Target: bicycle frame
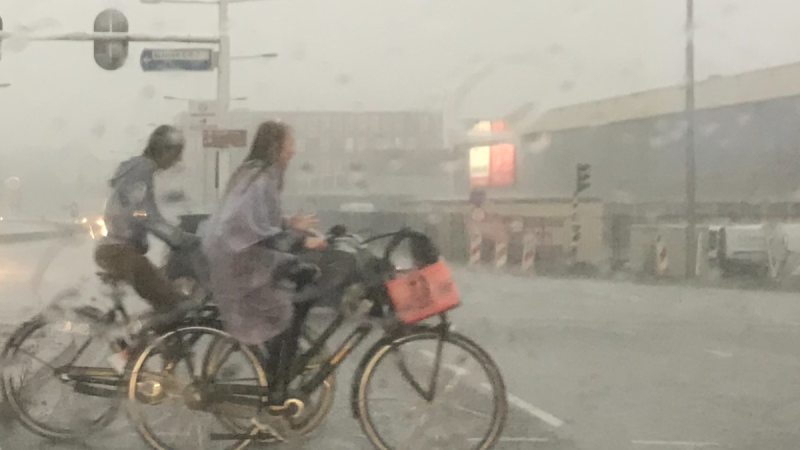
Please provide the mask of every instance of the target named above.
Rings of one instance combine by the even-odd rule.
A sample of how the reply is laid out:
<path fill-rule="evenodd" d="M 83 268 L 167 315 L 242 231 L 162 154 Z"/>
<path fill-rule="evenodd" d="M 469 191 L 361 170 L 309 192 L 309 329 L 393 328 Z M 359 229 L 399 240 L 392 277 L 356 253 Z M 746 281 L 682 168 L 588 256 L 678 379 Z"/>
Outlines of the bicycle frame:
<path fill-rule="evenodd" d="M 91 336 L 78 350 L 74 357 L 67 363 L 53 369 L 55 373 L 64 382 L 76 382 L 73 387 L 76 392 L 90 396 L 110 398 L 121 396 L 120 388 L 126 386 L 125 375 L 111 368 L 82 366 L 73 365 L 96 338 Z M 196 325 L 220 328 L 221 324 L 214 318 L 200 319 L 199 325 L 196 318 L 185 318 L 172 326 L 179 327 Z M 125 322 L 129 322 L 129 317 L 121 300 L 114 299 L 115 307 L 104 315 L 101 320 L 106 321 L 113 320 L 119 313 Z M 196 343 L 199 336 L 184 343 L 190 347 Z M 133 351 L 141 350 L 142 345 L 132 347 Z"/>
<path fill-rule="evenodd" d="M 340 312 L 336 318 L 306 352 L 297 355 L 297 348 L 304 324 L 313 305 L 313 301 L 297 305 L 293 321 L 282 344 L 281 355 L 288 355 L 287 359 L 281 358 L 279 364 L 277 386 L 285 396 L 288 385 L 302 373 L 311 360 L 320 353 L 334 333 L 340 329 L 345 320 L 345 315 Z M 335 371 L 346 357 L 367 338 L 374 328 L 373 324 L 366 322 L 359 325 L 344 341 L 311 379 L 303 383 L 296 392 L 303 396 L 311 395 Z M 213 396 L 218 396 L 229 402 L 252 405 L 253 401 L 263 405 L 263 399 L 275 393 L 275 389 L 260 386 L 214 383 L 209 389 Z M 443 344 L 450 327 L 446 314 L 440 314 L 441 323 L 435 329 L 440 336 L 434 361 L 435 365 L 430 387 L 427 391 L 414 380 L 403 361 L 400 368 L 402 375 L 426 401 L 431 402 L 436 394 L 436 384 L 441 364 L 441 355 Z M 393 238 L 384 251 L 382 261 L 389 261 L 390 256 L 404 238 L 415 233 L 406 228 L 398 231 L 379 235 L 361 241 L 362 245 L 386 238 Z M 385 335 L 379 342 L 392 341 L 407 328 L 399 326 L 393 330 L 386 330 Z M 246 397 L 259 397 L 254 399 Z"/>
<path fill-rule="evenodd" d="M 435 330 L 439 335 L 434 361 L 434 370 L 432 374 L 429 388 L 425 389 L 413 378 L 404 361 L 400 361 L 401 374 L 427 403 L 433 401 L 436 393 L 436 381 L 440 372 L 443 343 L 450 328 L 446 314 L 442 314 L 438 325 L 434 327 L 413 326 L 409 328 L 400 326 L 385 331 L 384 335 L 372 349 L 388 344 L 409 330 Z M 294 391 L 295 396 L 309 396 L 319 388 L 331 374 L 335 372 L 344 360 L 368 337 L 375 328 L 374 324 L 365 322 L 357 326 L 339 346 L 332 356 L 323 363 L 315 375 Z M 268 387 L 215 382 L 209 387 L 212 398 L 218 402 L 227 402 L 251 406 L 264 405 L 263 398 L 275 392 Z M 342 326 L 346 317 L 343 313 L 339 313 L 334 320 L 311 345 L 309 349 L 286 361 L 280 361 L 280 370 L 285 370 L 290 365 L 290 378 L 282 383 L 284 388 L 301 374 L 312 359 L 319 355 L 329 340 Z M 292 325 L 291 332 L 288 336 L 296 342 L 299 337 L 310 307 L 300 309 Z M 367 360 L 374 351 L 370 350 L 363 359 Z"/>
<path fill-rule="evenodd" d="M 95 339 L 93 335 L 81 346 L 69 362 L 54 368 L 54 373 L 61 378 L 61 382 L 75 382 L 74 390 L 79 393 L 92 396 L 110 398 L 119 395 L 119 388 L 124 386 L 124 378 L 112 368 L 77 366 L 73 365 L 83 354 Z M 104 323 L 112 323 L 119 316 L 127 323 L 130 319 L 123 303 L 124 295 L 118 285 L 111 283 L 112 291 L 111 297 L 114 305 L 112 309 L 98 317 L 94 317 L 86 311 L 76 310 L 77 314 L 86 318 Z M 113 386 L 115 389 L 106 389 L 105 386 Z M 104 386 L 98 388 L 96 385 Z"/>

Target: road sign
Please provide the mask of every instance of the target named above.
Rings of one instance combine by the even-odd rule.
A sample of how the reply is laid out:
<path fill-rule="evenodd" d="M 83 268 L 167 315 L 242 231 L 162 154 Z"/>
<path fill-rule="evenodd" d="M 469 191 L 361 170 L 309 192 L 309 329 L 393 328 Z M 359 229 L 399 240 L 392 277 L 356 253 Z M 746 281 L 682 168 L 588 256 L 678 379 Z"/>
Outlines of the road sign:
<path fill-rule="evenodd" d="M 198 48 L 194 49 L 143 49 L 140 60 L 143 71 L 209 71 L 213 70 L 213 53 L 211 49 L 205 49 Z"/>
<path fill-rule="evenodd" d="M 247 130 L 232 130 L 206 129 L 203 132 L 203 148 L 215 148 L 246 147 L 247 143 Z"/>
<path fill-rule="evenodd" d="M 215 125 L 218 114 L 218 101 L 201 101 L 193 100 L 189 102 L 190 129 L 203 129 L 207 127 Z"/>

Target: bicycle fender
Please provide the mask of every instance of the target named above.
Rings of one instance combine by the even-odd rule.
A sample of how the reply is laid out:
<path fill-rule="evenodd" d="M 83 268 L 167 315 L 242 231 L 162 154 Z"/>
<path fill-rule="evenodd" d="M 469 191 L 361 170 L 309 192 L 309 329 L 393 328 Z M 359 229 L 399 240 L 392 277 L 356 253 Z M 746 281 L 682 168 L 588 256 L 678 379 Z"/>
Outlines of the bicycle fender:
<path fill-rule="evenodd" d="M 6 349 L 14 347 L 19 345 L 41 326 L 45 321 L 41 315 L 37 315 L 37 316 L 25 322 L 17 328 L 7 340 L 4 347 Z"/>
<path fill-rule="evenodd" d="M 369 363 L 383 347 L 400 344 L 408 337 L 422 333 L 434 332 L 435 330 L 429 326 L 418 325 L 403 329 L 399 332 L 386 335 L 380 339 L 367 350 L 358 365 L 351 382 L 351 409 L 352 417 L 357 420 L 360 419 L 358 408 L 358 393 L 360 384 Z"/>

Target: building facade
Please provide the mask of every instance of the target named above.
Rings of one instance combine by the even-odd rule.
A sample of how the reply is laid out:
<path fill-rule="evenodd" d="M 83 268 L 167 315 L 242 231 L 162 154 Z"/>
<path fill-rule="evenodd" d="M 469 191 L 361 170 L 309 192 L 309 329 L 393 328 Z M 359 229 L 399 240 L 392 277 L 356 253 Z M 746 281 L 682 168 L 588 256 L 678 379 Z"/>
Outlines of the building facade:
<path fill-rule="evenodd" d="M 580 162 L 592 164 L 592 186 L 588 194 L 608 202 L 638 203 L 659 202 L 681 202 L 685 195 L 685 156 L 687 123 L 684 119 L 684 88 L 677 87 L 657 90 L 558 109 L 545 115 L 526 132 L 527 149 L 518 161 L 518 193 L 534 197 L 565 197 L 571 195 L 575 185 L 575 165 Z M 738 202 L 752 203 L 798 201 L 800 197 L 800 63 L 733 76 L 713 77 L 696 85 L 697 111 L 695 115 L 695 135 L 698 201 L 723 203 Z"/>
<path fill-rule="evenodd" d="M 381 112 L 377 111 L 256 111 L 239 109 L 231 111 L 224 122 L 217 120 L 213 127 L 225 129 L 246 129 L 248 146 L 223 150 L 205 150 L 198 137 L 201 131 L 190 132 L 190 151 L 202 153 L 194 159 L 196 166 L 191 173 L 204 172 L 205 183 L 225 184 L 228 175 L 245 157 L 258 125 L 265 120 L 278 120 L 291 125 L 295 132 L 297 154 L 292 163 L 287 179 L 287 196 L 363 195 L 384 196 L 389 195 L 426 196 L 433 192 L 452 189 L 454 177 L 448 171 L 448 153 L 444 150 L 442 114 L 438 112 L 422 111 Z M 188 127 L 188 114 L 184 114 L 176 121 Z M 208 198 L 213 188 L 206 186 L 204 197 Z M 213 169 L 221 166 L 219 178 Z"/>

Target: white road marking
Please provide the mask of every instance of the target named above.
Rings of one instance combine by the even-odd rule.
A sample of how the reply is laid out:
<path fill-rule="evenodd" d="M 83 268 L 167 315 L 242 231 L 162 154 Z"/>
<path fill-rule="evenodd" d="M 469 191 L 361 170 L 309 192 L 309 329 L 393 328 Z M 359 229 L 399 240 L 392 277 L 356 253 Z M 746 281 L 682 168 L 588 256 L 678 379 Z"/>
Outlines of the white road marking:
<path fill-rule="evenodd" d="M 705 350 L 706 352 L 718 357 L 719 358 L 730 358 L 734 355 L 733 354 L 732 352 L 726 352 L 719 350 Z"/>
<path fill-rule="evenodd" d="M 551 414 L 509 393 L 506 393 L 509 403 L 521 410 L 553 427 L 557 428 L 563 426 L 565 422 Z M 441 365 L 460 376 L 469 375 L 469 370 L 446 363 Z M 422 355 L 431 360 L 435 359 L 435 353 L 425 350 L 419 350 Z M 492 387 L 487 383 L 482 383 L 480 387 L 485 390 L 491 392 L 493 391 Z"/>
<path fill-rule="evenodd" d="M 646 446 L 675 447 L 701 448 L 706 447 L 719 447 L 719 443 L 707 442 L 681 441 L 672 441 L 650 440 L 634 440 L 630 441 L 635 445 Z"/>
<path fill-rule="evenodd" d="M 549 438 L 527 437 L 502 437 L 498 439 L 498 442 L 528 442 L 532 443 L 537 442 L 543 443 L 544 442 L 549 442 Z M 480 442 L 485 438 L 469 438 L 468 441 L 471 442 Z"/>
<path fill-rule="evenodd" d="M 565 424 L 562 420 L 547 412 L 509 393 L 507 395 L 509 403 L 535 417 L 536 417 L 549 425 L 557 428 L 562 426 Z M 485 389 L 489 390 L 492 388 L 487 384 L 485 383 L 481 385 Z"/>

